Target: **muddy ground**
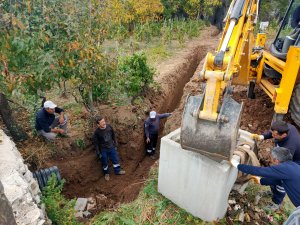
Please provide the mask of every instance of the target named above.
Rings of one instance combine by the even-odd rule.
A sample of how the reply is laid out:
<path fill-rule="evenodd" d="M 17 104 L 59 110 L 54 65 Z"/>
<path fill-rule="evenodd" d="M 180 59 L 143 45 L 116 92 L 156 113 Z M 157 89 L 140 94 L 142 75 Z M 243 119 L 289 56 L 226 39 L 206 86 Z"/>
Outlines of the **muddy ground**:
<path fill-rule="evenodd" d="M 91 141 L 91 137 L 96 126 L 89 118 L 87 112 L 70 116 L 70 137 L 62 139 L 57 144 L 53 145 L 51 159 L 47 157 L 38 165 L 32 166 L 32 170 L 57 165 L 62 176 L 66 181 L 64 188 L 64 193 L 68 198 L 87 197 L 94 197 L 97 201 L 97 206 L 90 212 L 94 214 L 102 210 L 114 208 L 124 202 L 130 202 L 136 198 L 147 177 L 150 168 L 156 161 L 145 156 L 143 130 L 143 123 L 146 111 L 155 110 L 160 113 L 170 112 L 174 113 L 162 126 L 161 136 L 180 127 L 184 103 L 187 95 L 200 93 L 202 86 L 197 77 L 207 52 L 215 50 L 218 44 L 220 36 L 215 28 L 211 27 L 202 33 L 201 37 L 188 43 L 183 50 L 158 66 L 156 80 L 160 87 L 158 90 L 150 90 L 145 93 L 143 102 L 134 105 L 124 106 L 103 105 L 97 106 L 98 114 L 104 116 L 116 131 L 118 143 L 118 151 L 120 156 L 122 168 L 126 171 L 126 175 L 116 176 L 111 173 L 111 178 L 108 182 L 104 180 L 100 162 L 97 158 Z M 233 98 L 240 102 L 244 102 L 244 108 L 241 120 L 241 128 L 256 133 L 261 133 L 269 129 L 273 113 L 273 105 L 268 96 L 256 87 L 256 99 L 246 99 L 246 87 L 235 87 Z M 49 148 L 41 139 L 34 137 L 30 140 L 18 146 L 26 161 L 32 162 L 33 155 L 40 149 Z M 268 165 L 268 152 L 273 143 L 268 142 L 263 145 L 259 155 L 264 163 Z M 84 137 L 86 148 L 82 150 L 74 144 L 79 137 Z M 90 121 L 79 129 L 76 127 L 76 121 Z M 69 99 L 60 99 L 61 103 Z M 160 156 L 158 151 L 156 157 Z"/>

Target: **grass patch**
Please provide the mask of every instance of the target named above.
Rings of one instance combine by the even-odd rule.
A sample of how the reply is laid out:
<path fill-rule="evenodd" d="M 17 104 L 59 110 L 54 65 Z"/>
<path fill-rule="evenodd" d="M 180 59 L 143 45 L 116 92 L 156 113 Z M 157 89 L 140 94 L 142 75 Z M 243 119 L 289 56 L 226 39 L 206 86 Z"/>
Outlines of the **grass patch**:
<path fill-rule="evenodd" d="M 165 224 L 169 224 L 171 225 L 176 224 L 180 225 L 191 224 L 208 224 L 186 212 L 175 205 L 169 200 L 163 197 L 157 190 L 157 183 L 158 169 L 154 168 L 150 170 L 149 180 L 145 184 L 145 186 L 138 197 L 134 202 L 122 205 L 114 211 L 108 212 L 103 212 L 98 215 L 91 220 L 90 225 L 136 225 Z"/>

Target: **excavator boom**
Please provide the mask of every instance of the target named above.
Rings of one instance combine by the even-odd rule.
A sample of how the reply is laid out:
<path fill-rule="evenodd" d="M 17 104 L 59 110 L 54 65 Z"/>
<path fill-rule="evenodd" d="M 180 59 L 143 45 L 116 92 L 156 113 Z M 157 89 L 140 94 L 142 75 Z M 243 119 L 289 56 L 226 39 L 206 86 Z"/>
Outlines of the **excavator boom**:
<path fill-rule="evenodd" d="M 259 33 L 254 41 L 254 28 L 257 21 L 258 14 L 259 0 L 233 0 L 231 4 L 225 19 L 226 23 L 223 34 L 217 50 L 215 54 L 211 53 L 207 54 L 202 71 L 200 73 L 200 77 L 206 84 L 204 93 L 198 96 L 189 96 L 186 102 L 185 109 L 183 115 L 181 130 L 181 145 L 183 149 L 195 151 L 214 159 L 218 161 L 231 158 L 237 143 L 237 135 L 239 127 L 242 108 L 242 104 L 237 103 L 231 96 L 232 90 L 232 85 L 236 84 L 248 86 L 248 97 L 252 98 L 255 84 L 258 84 L 261 89 L 269 96 L 274 104 L 275 119 L 279 119 L 290 110 L 291 116 L 296 124 L 300 125 L 300 100 L 299 96 L 300 84 L 300 20 L 294 30 L 289 29 L 288 22 L 291 18 L 291 12 L 297 13 L 300 8 L 300 2 L 295 0 L 290 0 L 286 11 L 275 39 L 271 45 L 269 52 L 264 47 L 266 39 L 265 34 Z M 299 19 L 299 16 L 294 13 L 293 16 Z"/>
<path fill-rule="evenodd" d="M 226 17 L 226 25 L 216 54 L 208 53 L 206 57 L 203 69 L 200 74 L 201 78 L 206 81 L 206 86 L 204 94 L 197 96 L 189 96 L 186 102 L 185 109 L 183 115 L 181 130 L 181 146 L 185 149 L 198 152 L 211 158 L 217 161 L 230 159 L 236 146 L 237 137 L 240 121 L 240 117 L 243 106 L 231 98 L 231 85 L 234 77 L 241 71 L 242 67 L 249 68 L 250 64 L 250 60 L 244 58 L 250 56 L 252 48 L 250 39 L 253 38 L 254 22 L 256 22 L 258 2 L 255 0 L 236 0 L 231 3 L 230 8 Z M 238 82 L 247 84 L 247 79 Z"/>

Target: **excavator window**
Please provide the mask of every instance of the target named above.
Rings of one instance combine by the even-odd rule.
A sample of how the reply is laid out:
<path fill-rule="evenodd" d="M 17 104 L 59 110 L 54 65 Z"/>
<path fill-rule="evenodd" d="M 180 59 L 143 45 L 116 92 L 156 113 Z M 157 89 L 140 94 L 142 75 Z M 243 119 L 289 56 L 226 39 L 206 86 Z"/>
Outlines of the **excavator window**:
<path fill-rule="evenodd" d="M 288 50 L 290 46 L 300 46 L 300 23 L 299 25 L 300 19 L 300 0 L 291 1 L 287 8 L 286 12 L 283 18 L 280 23 L 280 27 L 278 31 L 275 39 L 270 47 L 270 53 L 274 56 L 284 61 L 286 60 Z M 280 80 L 282 75 L 272 68 L 265 64 L 264 67 L 264 73 L 267 77 L 272 78 L 276 80 Z"/>

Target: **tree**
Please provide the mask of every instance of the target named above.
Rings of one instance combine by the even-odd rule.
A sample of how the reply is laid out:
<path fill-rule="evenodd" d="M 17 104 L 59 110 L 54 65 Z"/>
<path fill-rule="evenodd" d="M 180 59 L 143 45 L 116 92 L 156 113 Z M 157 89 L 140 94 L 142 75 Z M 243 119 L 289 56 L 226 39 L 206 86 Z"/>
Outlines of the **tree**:
<path fill-rule="evenodd" d="M 4 123 L 8 129 L 14 141 L 23 141 L 29 138 L 28 137 L 28 136 L 24 130 L 17 124 L 13 118 L 11 110 L 5 95 L 2 93 L 0 93 L 0 114 L 2 118 Z"/>

